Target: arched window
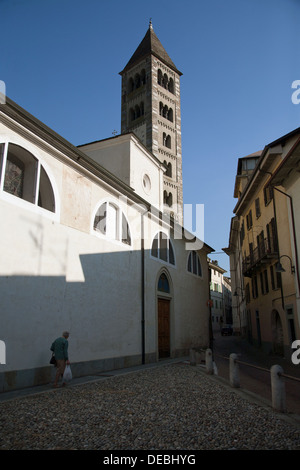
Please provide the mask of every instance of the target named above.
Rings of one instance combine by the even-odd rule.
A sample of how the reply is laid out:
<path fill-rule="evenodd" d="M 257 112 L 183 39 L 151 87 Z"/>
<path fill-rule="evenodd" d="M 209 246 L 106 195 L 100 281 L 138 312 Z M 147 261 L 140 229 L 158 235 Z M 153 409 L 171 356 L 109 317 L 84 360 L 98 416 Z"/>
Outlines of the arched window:
<path fill-rule="evenodd" d="M 142 101 L 139 106 L 137 103 L 134 108 L 130 108 L 129 113 L 129 118 L 130 122 L 131 122 L 135 120 L 144 115 L 144 104 Z"/>
<path fill-rule="evenodd" d="M 143 116 L 144 114 L 144 104 L 142 101 L 139 106 L 140 114 L 140 116 Z"/>
<path fill-rule="evenodd" d="M 163 116 L 163 111 L 164 107 L 162 102 L 160 102 L 159 105 L 159 112 L 160 116 Z"/>
<path fill-rule="evenodd" d="M 144 85 L 146 82 L 146 76 L 145 69 L 142 69 L 140 73 L 136 73 L 133 79 L 131 76 L 128 80 L 128 93 L 130 93 Z"/>
<path fill-rule="evenodd" d="M 173 79 L 168 77 L 169 76 L 165 73 L 164 75 L 161 70 L 162 69 L 158 69 L 157 76 L 157 83 L 164 88 L 173 94 L 174 94 L 174 81 Z"/>
<path fill-rule="evenodd" d="M 141 115 L 140 109 L 139 105 L 136 105 L 135 108 L 135 114 L 137 120 Z"/>
<path fill-rule="evenodd" d="M 188 260 L 188 264 L 187 268 L 189 272 L 196 275 L 201 277 L 202 275 L 202 271 L 200 259 L 198 254 L 196 251 L 192 251 L 189 253 Z"/>
<path fill-rule="evenodd" d="M 168 108 L 168 106 L 163 104 L 161 101 L 159 104 L 159 112 L 160 116 L 164 117 L 164 118 L 169 120 L 169 121 L 173 122 L 174 117 L 173 116 L 173 110 L 172 108 Z"/>
<path fill-rule="evenodd" d="M 165 189 L 163 195 L 164 200 L 164 204 L 169 206 L 170 207 L 172 206 L 173 202 L 173 196 L 171 192 L 167 193 L 167 192 Z"/>
<path fill-rule="evenodd" d="M 174 95 L 174 82 L 172 78 L 170 78 L 168 84 L 168 88 L 169 92 L 173 93 Z"/>
<path fill-rule="evenodd" d="M 128 81 L 128 93 L 131 93 L 134 89 L 134 82 L 132 77 L 130 77 Z"/>
<path fill-rule="evenodd" d="M 166 165 L 167 170 L 165 174 L 166 176 L 171 177 L 172 177 L 172 164 L 169 162 L 168 164 L 165 159 L 164 162 L 165 167 Z M 168 196 L 167 191 L 164 191 L 164 198 L 166 195 L 166 197 Z"/>
<path fill-rule="evenodd" d="M 166 234 L 162 232 L 159 232 L 155 237 L 152 242 L 151 255 L 154 257 L 173 265 L 175 265 L 175 259 L 174 252 L 172 244 L 170 240 Z"/>
<path fill-rule="evenodd" d="M 145 69 L 142 69 L 140 76 L 141 85 L 144 85 L 146 82 L 146 78 Z"/>
<path fill-rule="evenodd" d="M 157 288 L 159 292 L 170 293 L 170 288 L 168 279 L 165 273 L 162 273 L 159 279 Z"/>
<path fill-rule="evenodd" d="M 119 207 L 113 203 L 109 202 L 104 202 L 98 209 L 94 218 L 93 229 L 97 232 L 107 237 L 108 239 L 120 241 L 125 244 L 131 245 L 131 236 L 129 226 L 125 215 Z"/>
<path fill-rule="evenodd" d="M 168 82 L 168 78 L 167 74 L 164 74 L 163 79 L 162 85 L 166 90 L 167 88 Z"/>
<path fill-rule="evenodd" d="M 157 79 L 158 84 L 161 85 L 162 85 L 162 72 L 159 68 L 158 70 Z"/>
<path fill-rule="evenodd" d="M 38 206 L 50 211 L 55 212 L 55 207 L 54 196 L 52 186 L 49 178 L 48 175 L 42 165 L 40 167 L 40 180 L 38 198 Z"/>
<path fill-rule="evenodd" d="M 18 145 L 10 143 L 6 144 L 2 143 L 0 146 L 0 166 L 1 190 L 12 195 L 38 206 L 51 212 L 55 212 L 55 200 L 53 188 L 47 173 L 40 161 L 27 150 Z"/>
<path fill-rule="evenodd" d="M 167 147 L 171 149 L 171 137 L 169 134 L 166 138 L 166 145 L 165 143 L 166 147 Z"/>
<path fill-rule="evenodd" d="M 166 134 L 164 131 L 163 136 L 163 145 L 169 148 L 171 148 L 171 136 Z"/>
<path fill-rule="evenodd" d="M 129 112 L 130 122 L 134 121 L 136 117 L 135 112 L 136 111 L 132 108 L 130 108 Z"/>
<path fill-rule="evenodd" d="M 140 76 L 141 75 L 137 74 L 136 73 L 134 81 L 135 87 L 135 89 L 139 88 L 141 85 L 141 81 Z"/>

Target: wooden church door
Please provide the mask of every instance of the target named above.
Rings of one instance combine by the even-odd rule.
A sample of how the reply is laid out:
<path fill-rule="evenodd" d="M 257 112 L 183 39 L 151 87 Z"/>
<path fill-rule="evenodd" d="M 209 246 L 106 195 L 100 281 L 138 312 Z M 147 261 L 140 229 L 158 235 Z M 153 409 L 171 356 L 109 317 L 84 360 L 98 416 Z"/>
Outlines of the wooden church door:
<path fill-rule="evenodd" d="M 160 299 L 159 297 L 158 302 L 158 344 L 159 358 L 164 358 L 170 356 L 170 301 L 165 299 Z"/>

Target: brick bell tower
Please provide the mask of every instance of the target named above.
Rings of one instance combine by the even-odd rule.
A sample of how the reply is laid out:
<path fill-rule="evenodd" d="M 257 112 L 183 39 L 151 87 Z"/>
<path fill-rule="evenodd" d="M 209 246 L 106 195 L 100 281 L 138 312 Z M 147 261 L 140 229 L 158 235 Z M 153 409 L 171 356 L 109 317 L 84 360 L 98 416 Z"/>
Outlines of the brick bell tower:
<path fill-rule="evenodd" d="M 121 133 L 134 132 L 141 141 L 166 167 L 166 172 L 164 176 L 164 212 L 169 213 L 178 223 L 183 224 L 183 203 L 182 170 L 180 83 L 180 78 L 182 74 L 176 67 L 161 44 L 154 31 L 150 20 L 148 31 L 138 47 L 125 67 L 120 73 L 122 80 L 121 129 Z"/>

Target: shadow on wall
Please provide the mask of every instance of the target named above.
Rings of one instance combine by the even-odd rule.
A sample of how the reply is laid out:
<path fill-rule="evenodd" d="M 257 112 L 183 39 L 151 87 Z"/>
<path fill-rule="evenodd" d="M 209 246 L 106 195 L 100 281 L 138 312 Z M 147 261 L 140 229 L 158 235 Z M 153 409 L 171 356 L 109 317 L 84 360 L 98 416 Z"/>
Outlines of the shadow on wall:
<path fill-rule="evenodd" d="M 84 277 L 84 282 L 68 282 L 64 276 L 4 276 L 0 278 L 1 311 L 0 328 L 0 338 L 6 345 L 6 364 L 0 364 L 0 391 L 11 390 L 33 385 L 50 383 L 53 373 L 53 366 L 49 365 L 51 343 L 65 330 L 70 331 L 69 350 L 73 376 L 82 376 L 105 370 L 121 368 L 157 360 L 156 349 L 156 279 L 164 264 L 150 257 L 149 252 L 143 254 L 147 264 L 147 276 L 143 276 L 143 267 L 141 251 L 121 251 L 116 253 L 80 255 Z M 147 317 L 147 345 L 145 346 L 145 296 L 142 291 L 147 277 L 147 301 L 153 302 L 151 318 Z"/>
<path fill-rule="evenodd" d="M 87 255 L 80 256 L 84 277 L 84 282 L 68 282 L 64 276 L 5 276 L 0 278 L 1 311 L 0 328 L 0 339 L 6 343 L 6 365 L 0 365 L 0 372 L 6 376 L 2 380 L 11 388 L 27 381 L 32 384 L 49 382 L 49 369 L 44 367 L 49 364 L 51 343 L 65 330 L 70 330 L 69 350 L 72 362 L 84 362 L 103 357 L 125 356 L 125 350 L 130 356 L 140 353 L 141 305 L 141 256 L 139 252 L 123 252 Z"/>

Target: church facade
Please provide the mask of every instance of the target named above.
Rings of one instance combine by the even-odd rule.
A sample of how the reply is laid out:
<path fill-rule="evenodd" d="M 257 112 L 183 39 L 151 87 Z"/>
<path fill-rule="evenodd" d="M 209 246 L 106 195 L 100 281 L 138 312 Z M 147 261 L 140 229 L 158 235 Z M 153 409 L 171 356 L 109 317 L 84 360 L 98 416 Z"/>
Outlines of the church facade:
<path fill-rule="evenodd" d="M 0 292 L 1 298 L 0 339 L 5 346 L 5 363 L 0 363 L 0 392 L 50 382 L 53 375 L 53 367 L 49 365 L 51 342 L 65 330 L 70 331 L 69 354 L 74 377 L 151 362 L 167 357 L 177 357 L 188 354 L 190 348 L 207 348 L 209 344 L 209 276 L 207 257 L 212 248 L 198 241 L 179 224 L 182 208 L 173 213 L 166 201 L 167 182 L 180 208 L 182 189 L 180 127 L 169 126 L 172 147 L 164 155 L 160 141 L 168 129 L 163 117 L 158 118 L 160 128 L 155 124 L 145 98 L 144 116 L 149 116 L 149 122 L 141 122 L 141 128 L 127 126 L 133 116 L 133 95 L 138 90 L 131 90 L 122 100 L 122 135 L 75 147 L 9 99 L 0 107 L 0 207 L 2 224 L 0 250 Z M 160 61 L 160 71 L 168 71 L 177 92 L 173 100 L 181 101 L 178 87 L 179 73 L 163 61 L 156 49 L 149 54 L 148 47 L 145 60 Z M 122 72 L 122 90 L 130 85 L 134 71 L 142 67 L 139 61 Z M 148 82 L 150 69 L 145 68 L 145 86 Z M 157 94 L 158 83 L 149 89 L 153 95 Z M 164 88 L 161 92 L 167 98 L 173 92 Z M 169 162 L 172 166 L 172 176 L 167 175 Z M 149 37 L 155 34 L 150 24 Z"/>

